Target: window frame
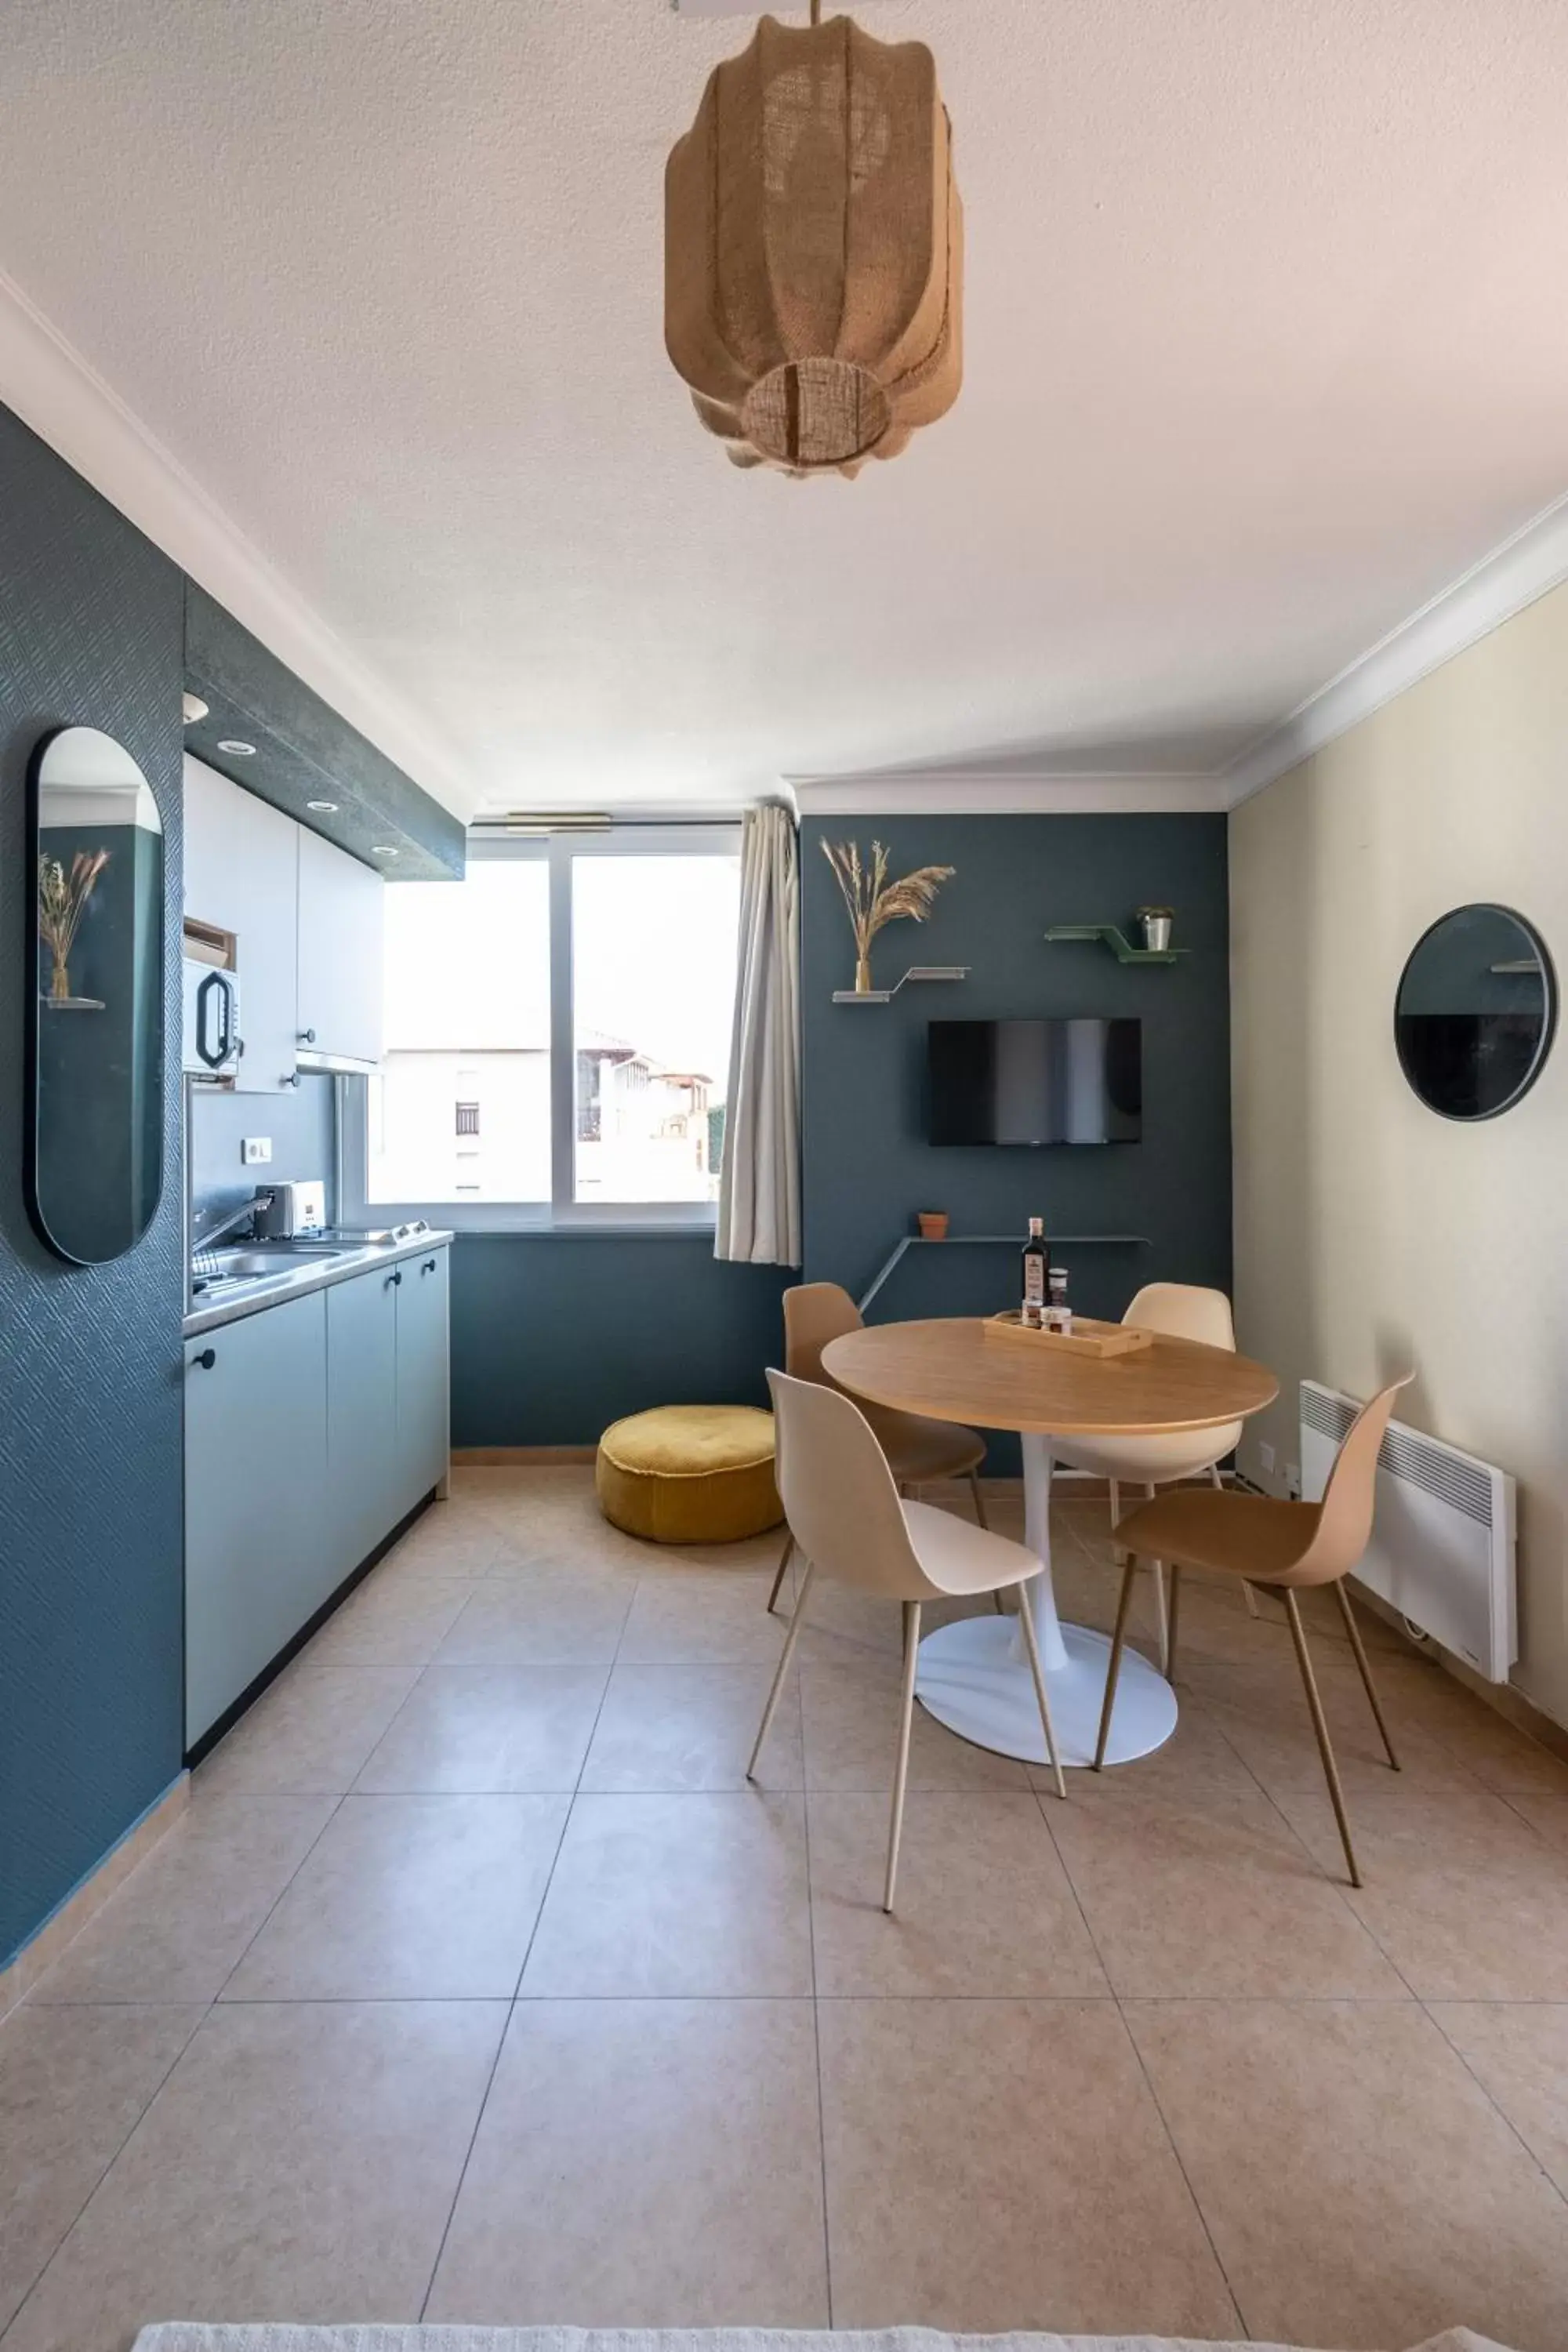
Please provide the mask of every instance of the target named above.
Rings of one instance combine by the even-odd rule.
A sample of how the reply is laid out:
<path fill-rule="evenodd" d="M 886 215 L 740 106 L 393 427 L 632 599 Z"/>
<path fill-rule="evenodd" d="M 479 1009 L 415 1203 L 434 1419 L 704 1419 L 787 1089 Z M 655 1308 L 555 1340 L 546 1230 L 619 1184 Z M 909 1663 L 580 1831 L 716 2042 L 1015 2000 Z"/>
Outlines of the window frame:
<path fill-rule="evenodd" d="M 540 862 L 548 867 L 552 1199 L 547 1202 L 368 1202 L 369 1076 L 355 1076 L 338 1078 L 338 1195 L 341 1221 L 347 1226 L 388 1225 L 423 1217 L 433 1226 L 461 1233 L 711 1234 L 717 1226 L 715 1202 L 579 1202 L 575 1201 L 575 1026 L 574 989 L 573 866 L 574 859 L 600 856 L 741 856 L 742 828 L 737 821 L 614 825 L 608 832 L 514 837 L 469 835 L 468 861 Z"/>

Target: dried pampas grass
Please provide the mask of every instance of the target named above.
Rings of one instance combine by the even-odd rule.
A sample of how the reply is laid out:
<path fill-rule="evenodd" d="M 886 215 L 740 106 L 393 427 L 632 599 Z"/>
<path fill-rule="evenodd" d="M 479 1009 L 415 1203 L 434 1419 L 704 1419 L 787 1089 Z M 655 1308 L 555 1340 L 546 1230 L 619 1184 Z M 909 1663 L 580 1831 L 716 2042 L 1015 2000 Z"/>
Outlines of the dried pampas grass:
<path fill-rule="evenodd" d="M 869 951 L 871 941 L 886 924 L 900 918 L 923 921 L 929 914 L 940 887 L 956 872 L 949 866 L 928 866 L 916 870 L 890 884 L 887 883 L 888 857 L 882 844 L 873 841 L 870 869 L 863 866 L 857 843 L 830 844 L 825 840 L 822 845 L 843 896 L 855 937 L 857 955 L 856 992 L 870 992 Z"/>

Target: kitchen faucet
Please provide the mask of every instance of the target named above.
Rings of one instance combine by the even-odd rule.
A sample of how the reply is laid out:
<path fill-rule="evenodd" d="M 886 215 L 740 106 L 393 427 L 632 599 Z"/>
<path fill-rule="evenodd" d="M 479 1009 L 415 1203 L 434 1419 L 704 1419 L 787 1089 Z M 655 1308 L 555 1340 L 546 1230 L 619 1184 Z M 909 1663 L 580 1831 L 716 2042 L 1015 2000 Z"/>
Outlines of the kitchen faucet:
<path fill-rule="evenodd" d="M 216 1243 L 228 1234 L 247 1217 L 254 1218 L 263 1206 L 270 1202 L 271 1195 L 264 1190 L 260 1190 L 197 1239 L 193 1236 L 193 1255 L 211 1249 Z"/>

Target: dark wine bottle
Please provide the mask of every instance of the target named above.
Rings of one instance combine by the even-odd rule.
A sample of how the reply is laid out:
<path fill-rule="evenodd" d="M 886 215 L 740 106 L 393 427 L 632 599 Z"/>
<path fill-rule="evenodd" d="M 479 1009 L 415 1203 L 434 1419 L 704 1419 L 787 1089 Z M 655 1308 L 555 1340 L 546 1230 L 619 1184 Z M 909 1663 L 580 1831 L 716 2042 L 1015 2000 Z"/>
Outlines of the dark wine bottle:
<path fill-rule="evenodd" d="M 1022 1253 L 1022 1299 L 1021 1320 L 1026 1326 L 1038 1328 L 1043 1322 L 1048 1294 L 1048 1250 L 1044 1238 L 1044 1220 L 1034 1215 L 1028 1222 L 1028 1237 Z"/>

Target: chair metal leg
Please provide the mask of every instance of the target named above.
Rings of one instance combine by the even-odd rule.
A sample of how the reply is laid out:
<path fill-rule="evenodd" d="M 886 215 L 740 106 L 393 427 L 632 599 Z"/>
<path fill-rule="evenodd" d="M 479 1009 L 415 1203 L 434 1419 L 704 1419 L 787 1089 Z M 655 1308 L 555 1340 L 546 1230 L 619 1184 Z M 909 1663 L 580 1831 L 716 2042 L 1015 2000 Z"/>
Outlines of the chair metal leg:
<path fill-rule="evenodd" d="M 1018 1614 L 1042 1722 L 1047 1759 L 1053 1772 L 1058 1799 L 1067 1800 L 1067 1790 L 1055 1734 L 1037 1640 L 1026 1588 L 1020 1588 Z"/>
<path fill-rule="evenodd" d="M 1244 1601 L 1248 1616 L 1257 1621 L 1262 1615 L 1258 1597 L 1250 1583 L 1244 1580 L 1243 1585 Z M 1210 1465 L 1209 1475 L 1211 1483 L 1216 1490 L 1223 1491 L 1224 1483 L 1217 1463 Z"/>
<path fill-rule="evenodd" d="M 1334 1589 L 1361 1676 L 1391 1768 L 1396 1771 L 1402 1769 L 1383 1710 L 1371 1671 L 1369 1661 L 1344 1583 L 1342 1578 L 1335 1582 Z"/>
<path fill-rule="evenodd" d="M 788 1533 L 767 1604 L 769 1613 L 773 1613 L 787 1572 L 795 1549 L 795 1540 L 792 1533 Z"/>
<path fill-rule="evenodd" d="M 1130 1555 L 1124 1566 L 1093 1768 L 1096 1772 L 1102 1770 L 1124 1644 L 1127 1621 L 1137 1565 L 1136 1555 Z"/>
<path fill-rule="evenodd" d="M 748 1780 L 753 1780 L 758 1760 L 773 1722 L 804 1621 L 805 1605 L 816 1572 L 814 1562 L 809 1564 L 789 1622 L 786 1636 L 746 1771 Z"/>
<path fill-rule="evenodd" d="M 1114 1531 L 1121 1516 L 1120 1481 L 1111 1476 L 1108 1481 L 1108 1489 L 1110 1517 L 1113 1538 Z M 1119 1565 L 1124 1565 L 1127 1554 L 1112 1541 L 1112 1553 L 1114 1561 Z"/>
<path fill-rule="evenodd" d="M 1182 1582 L 1182 1569 L 1178 1562 L 1171 1562 L 1169 1570 L 1169 1596 L 1165 1632 L 1163 1671 L 1167 1679 L 1173 1679 L 1176 1658 L 1179 1613 Z"/>
<path fill-rule="evenodd" d="M 922 1605 L 918 1601 L 904 1604 L 910 1615 L 902 1680 L 898 1757 L 891 1807 L 883 1905 L 884 1913 L 892 1912 L 908 1773 L 913 1702 Z"/>
<path fill-rule="evenodd" d="M 903 1655 L 907 1658 L 912 1647 L 918 1646 L 918 1622 L 916 1613 L 917 1604 L 907 1601 L 901 1603 Z"/>
<path fill-rule="evenodd" d="M 1295 1591 L 1287 1586 L 1281 1591 L 1331 1802 L 1340 1832 L 1352 1885 L 1359 1888 L 1363 1884 L 1354 1851 L 1338 1770 L 1307 1644 L 1305 1633 Z"/>

